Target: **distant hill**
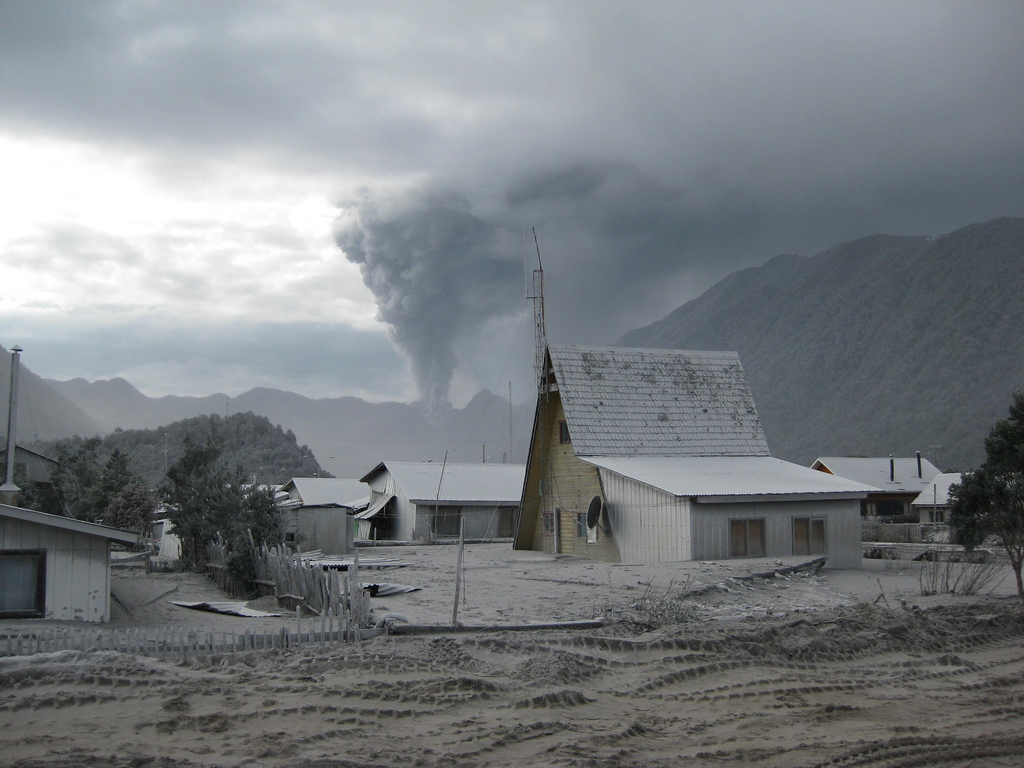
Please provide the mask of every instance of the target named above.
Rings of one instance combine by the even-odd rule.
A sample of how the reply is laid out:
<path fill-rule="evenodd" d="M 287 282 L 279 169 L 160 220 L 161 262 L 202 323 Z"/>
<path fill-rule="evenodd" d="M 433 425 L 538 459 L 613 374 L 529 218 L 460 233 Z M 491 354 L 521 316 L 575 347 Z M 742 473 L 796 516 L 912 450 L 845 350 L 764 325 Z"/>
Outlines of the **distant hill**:
<path fill-rule="evenodd" d="M 470 462 L 481 460 L 485 451 L 489 461 L 500 462 L 509 454 L 509 401 L 483 389 L 463 409 L 453 409 L 429 419 L 420 405 L 394 402 L 372 403 L 353 397 L 314 399 L 274 389 L 256 388 L 231 399 L 222 393 L 203 397 L 147 397 L 123 379 L 91 382 L 75 379 L 67 381 L 46 380 L 50 387 L 73 402 L 97 422 L 104 433 L 119 429 L 152 429 L 182 419 L 211 414 L 256 413 L 294 432 L 299 441 L 308 445 L 323 467 L 339 477 L 359 477 L 382 460 L 442 460 L 447 449 L 452 460 Z M 533 403 L 512 409 L 512 460 L 524 463 L 533 415 Z"/>
<path fill-rule="evenodd" d="M 102 428 L 97 420 L 89 416 L 70 399 L 55 390 L 25 365 L 26 355 L 22 354 L 19 367 L 18 410 L 16 422 L 19 444 L 28 445 L 40 441 L 53 440 L 74 435 L 92 435 L 101 432 Z M 6 440 L 12 355 L 8 349 L 0 347 L 0 434 Z"/>
<path fill-rule="evenodd" d="M 155 489 L 165 482 L 167 468 L 180 459 L 184 451 L 184 441 L 187 436 L 197 443 L 203 443 L 215 432 L 223 444 L 220 460 L 232 472 L 239 467 L 246 478 L 254 476 L 261 483 L 283 484 L 293 477 L 316 476 L 331 476 L 318 463 L 315 455 L 308 446 L 298 444 L 294 433 L 273 424 L 266 417 L 247 412 L 224 417 L 214 414 L 183 419 L 152 429 L 117 429 L 105 435 L 94 448 L 98 466 L 103 467 L 112 452 L 117 449 L 128 456 L 131 469 Z M 80 436 L 56 441 L 39 443 L 38 447 L 48 455 L 59 457 L 62 447 L 73 454 L 86 442 Z"/>
<path fill-rule="evenodd" d="M 983 441 L 994 422 L 1005 417 L 1013 392 L 1024 389 L 1024 218 L 1001 218 L 936 237 L 871 236 L 836 246 L 812 258 L 781 255 L 761 266 L 736 272 L 659 321 L 626 334 L 618 343 L 630 347 L 737 350 L 746 371 L 773 455 L 805 464 L 822 455 L 912 455 L 918 449 L 942 468 L 971 468 L 984 460 Z"/>

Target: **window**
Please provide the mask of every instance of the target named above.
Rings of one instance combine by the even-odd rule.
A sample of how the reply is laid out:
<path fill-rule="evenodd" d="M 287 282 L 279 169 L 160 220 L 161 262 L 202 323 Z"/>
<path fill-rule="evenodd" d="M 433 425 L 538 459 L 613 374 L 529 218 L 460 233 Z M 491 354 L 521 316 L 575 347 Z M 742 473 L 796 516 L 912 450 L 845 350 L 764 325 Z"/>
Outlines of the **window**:
<path fill-rule="evenodd" d="M 587 520 L 587 512 L 580 512 L 575 515 L 576 527 L 576 532 L 577 538 L 583 539 L 587 539 L 588 535 Z"/>
<path fill-rule="evenodd" d="M 808 555 L 825 554 L 825 518 L 793 518 L 793 555 Z"/>
<path fill-rule="evenodd" d="M 553 534 L 554 530 L 554 513 L 550 511 L 545 511 L 543 514 L 543 534 Z"/>
<path fill-rule="evenodd" d="M 735 519 L 730 521 L 730 557 L 763 557 L 765 552 L 764 545 L 764 519 Z"/>
<path fill-rule="evenodd" d="M 451 507 L 439 507 L 434 509 L 434 535 L 440 537 L 460 537 L 461 515 L 462 507 L 453 506 Z"/>
<path fill-rule="evenodd" d="M 0 617 L 9 618 L 40 618 L 45 616 L 45 580 L 46 550 L 1 550 L 0 555 L 0 584 L 4 585 L 0 593 Z"/>
<path fill-rule="evenodd" d="M 568 428 L 567 423 L 564 419 L 559 422 L 559 442 L 562 444 L 566 444 L 571 442 Z"/>

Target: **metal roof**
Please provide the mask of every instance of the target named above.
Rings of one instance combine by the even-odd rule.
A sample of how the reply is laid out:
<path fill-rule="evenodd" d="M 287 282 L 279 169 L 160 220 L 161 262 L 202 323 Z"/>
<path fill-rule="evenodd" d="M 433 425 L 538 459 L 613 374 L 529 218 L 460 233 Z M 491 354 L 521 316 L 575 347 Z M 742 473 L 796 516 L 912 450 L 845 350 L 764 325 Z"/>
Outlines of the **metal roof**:
<path fill-rule="evenodd" d="M 333 478 L 294 478 L 284 486 L 283 490 L 294 488 L 302 502 L 301 506 L 316 506 L 320 507 L 335 506 L 358 507 L 360 501 L 364 501 L 369 495 L 369 489 L 361 480 Z"/>
<path fill-rule="evenodd" d="M 921 476 L 918 476 L 918 457 L 904 458 L 874 457 L 819 457 L 811 466 L 816 470 L 823 466 L 834 475 L 873 486 L 884 492 L 920 493 L 940 471 L 925 458 L 921 458 Z M 890 460 L 895 480 L 890 481 Z"/>
<path fill-rule="evenodd" d="M 952 484 L 959 484 L 962 480 L 962 473 L 943 473 L 934 477 L 928 485 L 911 504 L 915 506 L 944 506 L 950 504 L 949 489 Z"/>
<path fill-rule="evenodd" d="M 443 465 L 444 470 L 442 478 L 442 462 L 399 462 L 387 461 L 380 464 L 363 478 L 364 482 L 381 471 L 388 471 L 392 474 L 396 487 L 413 502 L 465 503 L 474 502 L 519 505 L 524 482 L 525 466 L 512 464 L 463 464 L 449 462 Z"/>
<path fill-rule="evenodd" d="M 5 517 L 99 537 L 126 544 L 139 544 L 139 537 L 136 533 L 70 518 L 7 505 L 0 505 L 0 517 Z"/>
<path fill-rule="evenodd" d="M 798 496 L 808 494 L 865 495 L 876 488 L 771 457 L 585 457 L 583 461 L 681 497 Z"/>
<path fill-rule="evenodd" d="M 693 351 L 551 345 L 549 352 L 575 455 L 582 456 L 769 456 L 768 446 L 737 352 Z"/>

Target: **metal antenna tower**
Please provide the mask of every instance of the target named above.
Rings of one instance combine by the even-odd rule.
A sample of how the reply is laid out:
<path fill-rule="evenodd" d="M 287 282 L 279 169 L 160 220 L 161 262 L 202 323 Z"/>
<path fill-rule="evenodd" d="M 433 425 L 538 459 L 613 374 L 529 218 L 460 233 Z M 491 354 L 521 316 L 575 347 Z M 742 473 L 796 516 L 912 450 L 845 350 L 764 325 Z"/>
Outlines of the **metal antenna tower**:
<path fill-rule="evenodd" d="M 532 271 L 532 287 L 528 290 L 527 298 L 533 300 L 533 308 L 535 331 L 535 353 L 534 358 L 535 380 L 540 395 L 546 395 L 546 379 L 544 367 L 547 342 L 546 336 L 543 288 L 543 271 L 538 241 L 535 229 L 531 227 L 533 234 L 537 256 L 537 268 Z"/>

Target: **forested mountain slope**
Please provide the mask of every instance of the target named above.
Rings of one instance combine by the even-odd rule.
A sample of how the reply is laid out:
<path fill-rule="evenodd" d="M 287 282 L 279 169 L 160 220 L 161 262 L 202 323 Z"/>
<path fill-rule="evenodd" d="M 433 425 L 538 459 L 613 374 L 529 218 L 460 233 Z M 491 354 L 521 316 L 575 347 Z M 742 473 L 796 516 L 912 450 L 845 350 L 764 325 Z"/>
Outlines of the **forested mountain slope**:
<path fill-rule="evenodd" d="M 216 436 L 222 448 L 218 459 L 233 474 L 238 468 L 246 481 L 254 476 L 259 483 L 281 484 L 295 477 L 328 476 L 308 446 L 299 444 L 292 432 L 270 422 L 266 417 L 247 412 L 224 417 L 218 415 L 200 416 L 173 422 L 155 429 L 118 429 L 102 437 L 77 437 L 39 444 L 37 448 L 54 457 L 78 457 L 78 463 L 85 459 L 94 464 L 97 471 L 105 465 L 110 455 L 116 450 L 128 456 L 130 470 L 141 477 L 149 487 L 158 488 L 165 482 L 167 469 L 182 457 L 185 438 L 201 446 L 212 436 Z"/>
<path fill-rule="evenodd" d="M 780 255 L 762 266 L 737 272 L 659 321 L 626 334 L 618 343 L 628 346 L 738 351 L 748 377 L 773 455 L 805 464 L 822 455 L 911 455 L 918 449 L 943 468 L 971 468 L 983 459 L 983 439 L 995 421 L 1004 417 L 1013 392 L 1024 388 L 1024 218 L 1001 218 L 936 237 L 871 236 L 836 246 L 812 258 Z"/>

